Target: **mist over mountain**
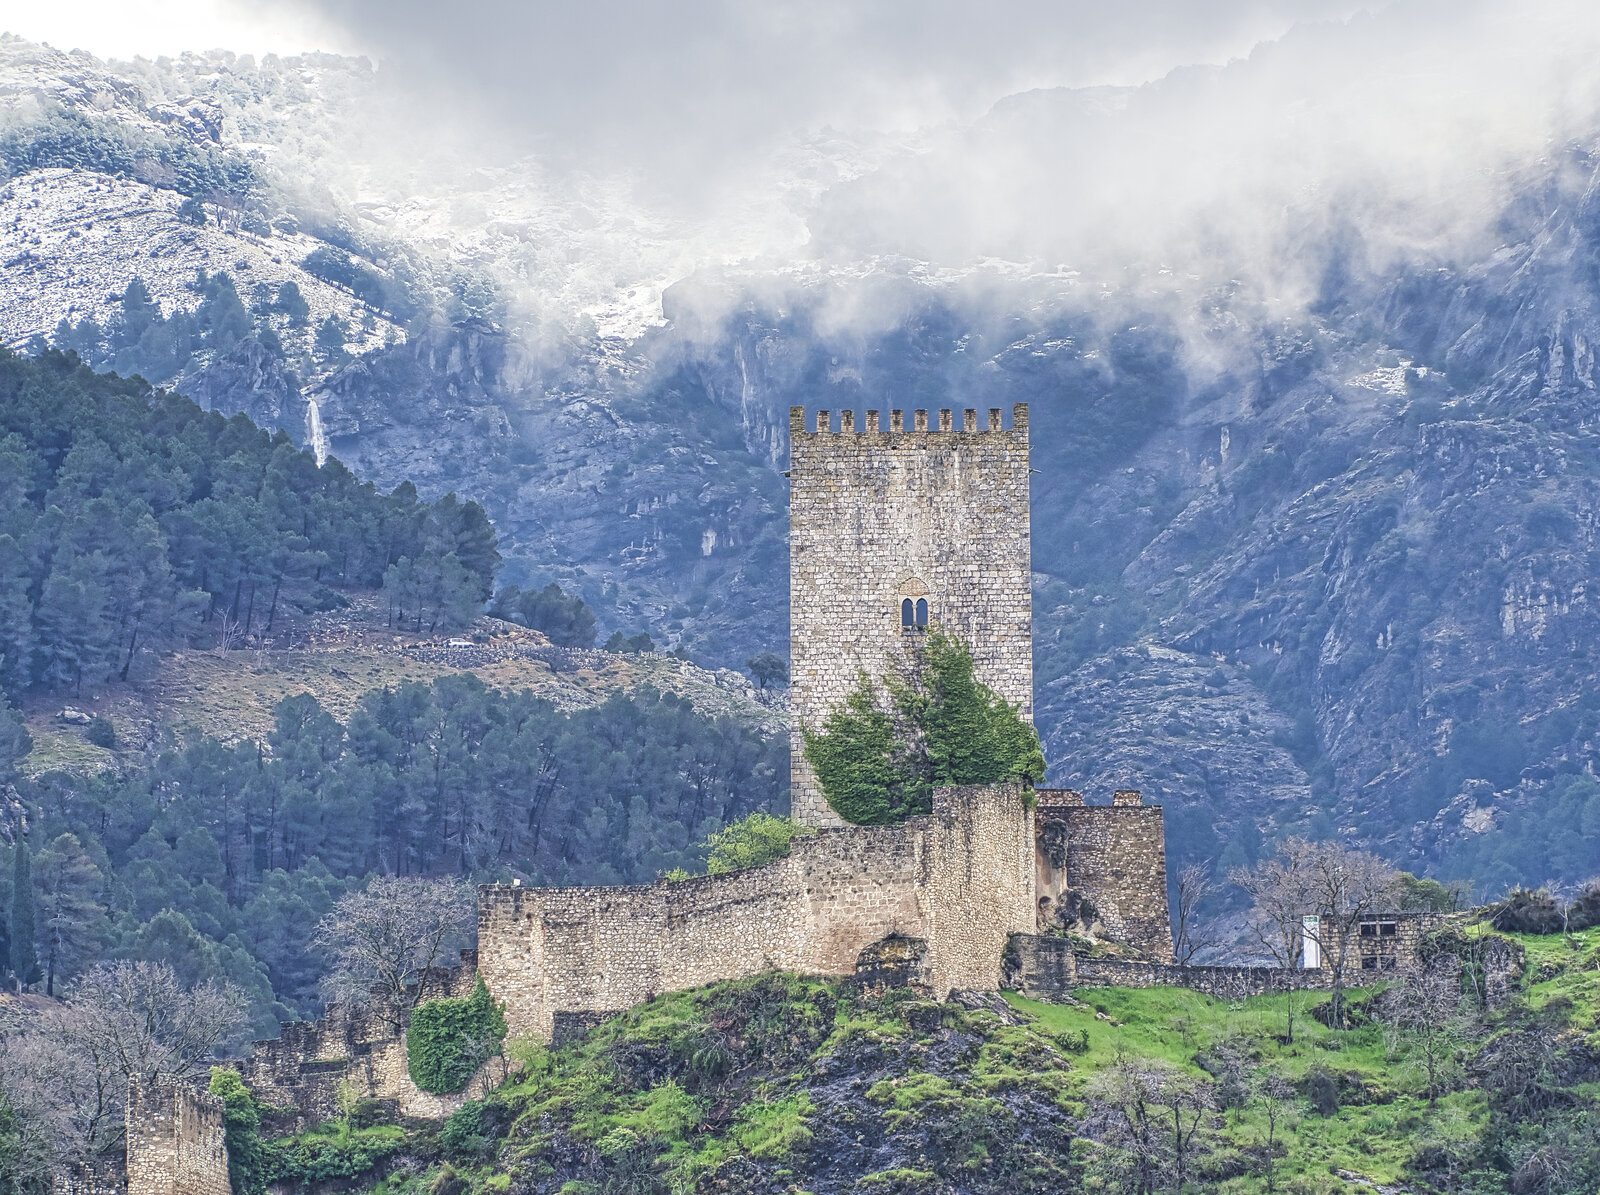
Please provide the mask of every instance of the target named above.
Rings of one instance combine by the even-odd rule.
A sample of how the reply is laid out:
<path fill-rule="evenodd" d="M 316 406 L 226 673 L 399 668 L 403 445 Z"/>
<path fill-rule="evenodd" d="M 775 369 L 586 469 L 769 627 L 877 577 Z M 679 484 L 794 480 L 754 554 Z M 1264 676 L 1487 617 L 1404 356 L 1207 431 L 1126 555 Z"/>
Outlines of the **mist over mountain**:
<path fill-rule="evenodd" d="M 1594 775 L 1600 638 L 1588 592 L 1596 563 L 1595 360 L 1600 331 L 1597 22 L 1581 5 L 1394 4 L 1369 13 L 1263 7 L 1206 42 L 1104 49 L 1103 62 L 1074 59 L 1053 42 L 1017 71 L 992 70 L 988 36 L 957 86 L 919 88 L 914 66 L 809 45 L 770 103 L 716 131 L 739 80 L 681 97 L 681 72 L 575 105 L 567 127 L 543 127 L 540 103 L 567 75 L 527 82 L 487 48 L 472 78 L 471 23 L 418 66 L 426 19 L 401 5 L 380 39 L 384 61 L 203 55 L 115 64 L 14 39 L 1 42 L 0 332 L 14 345 L 38 335 L 312 443 L 383 486 L 413 478 L 428 499 L 452 490 L 483 503 L 498 527 L 506 581 L 576 588 L 610 631 L 642 629 L 710 664 L 733 665 L 787 641 L 786 442 L 789 405 L 848 409 L 1033 405 L 1036 713 L 1056 782 L 1099 793 L 1132 785 L 1166 804 L 1171 855 L 1237 866 L 1288 831 L 1348 835 L 1411 868 L 1496 887 L 1542 875 L 1571 881 L 1600 870 L 1600 785 Z M 858 123 L 816 97 L 862 63 L 898 87 L 898 103 L 850 89 Z M 132 334 L 126 290 L 137 276 L 160 311 Z M 692 130 L 680 153 L 629 151 L 673 123 Z"/>

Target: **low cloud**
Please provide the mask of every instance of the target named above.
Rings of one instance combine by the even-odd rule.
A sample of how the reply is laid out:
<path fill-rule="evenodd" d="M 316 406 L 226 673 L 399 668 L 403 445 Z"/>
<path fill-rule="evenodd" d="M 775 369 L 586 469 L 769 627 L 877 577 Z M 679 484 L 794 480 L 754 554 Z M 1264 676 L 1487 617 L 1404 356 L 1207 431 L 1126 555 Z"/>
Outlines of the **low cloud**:
<path fill-rule="evenodd" d="M 419 0 L 295 0 L 319 20 L 336 22 L 378 59 L 391 94 L 430 126 L 422 141 L 492 143 L 506 156 L 533 154 L 553 206 L 575 193 L 608 195 L 606 213 L 587 199 L 573 206 L 591 224 L 574 241 L 573 270 L 604 273 L 606 286 L 648 295 L 691 270 L 733 268 L 802 278 L 815 271 L 858 272 L 909 259 L 960 270 L 997 258 L 1087 295 L 1138 285 L 1194 290 L 1242 279 L 1262 300 L 1294 307 L 1313 292 L 1330 243 L 1356 236 L 1367 263 L 1481 251 L 1520 175 L 1600 131 L 1600 9 L 1582 0 L 1409 0 L 1363 5 L 1312 0 L 1100 3 L 922 3 L 770 5 L 613 3 L 584 6 L 485 0 L 445 8 Z M 840 308 L 840 320 L 884 318 L 865 302 Z"/>

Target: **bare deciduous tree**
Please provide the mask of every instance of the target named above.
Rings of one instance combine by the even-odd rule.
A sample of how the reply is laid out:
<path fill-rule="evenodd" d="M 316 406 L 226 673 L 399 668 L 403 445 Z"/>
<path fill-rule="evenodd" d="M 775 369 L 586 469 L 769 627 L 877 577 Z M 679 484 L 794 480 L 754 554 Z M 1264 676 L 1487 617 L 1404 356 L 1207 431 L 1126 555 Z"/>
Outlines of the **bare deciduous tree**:
<path fill-rule="evenodd" d="M 1218 945 L 1218 940 L 1207 925 L 1202 924 L 1200 917 L 1200 905 L 1215 891 L 1208 868 L 1200 864 L 1191 864 L 1179 870 L 1176 886 L 1174 916 L 1174 951 L 1176 962 L 1184 966 L 1192 965 L 1198 956 Z"/>
<path fill-rule="evenodd" d="M 1464 1047 L 1474 1039 L 1478 1021 L 1469 1002 L 1464 999 L 1459 977 L 1460 961 L 1453 955 L 1438 956 L 1428 968 L 1408 967 L 1384 992 L 1379 1008 L 1390 1050 L 1405 1049 L 1421 1064 L 1427 1079 L 1427 1098 L 1431 1104 L 1445 1091 L 1449 1077 L 1459 1072 Z"/>
<path fill-rule="evenodd" d="M 1293 967 L 1303 936 L 1315 940 L 1332 980 L 1332 1020 L 1337 1027 L 1344 1024 L 1344 976 L 1362 917 L 1395 906 L 1400 896 L 1399 873 L 1390 865 L 1370 853 L 1332 842 L 1315 843 L 1293 837 L 1282 844 L 1277 856 L 1252 869 L 1236 871 L 1231 877 L 1253 897 L 1255 927 L 1258 938 L 1282 967 Z M 1303 925 L 1302 917 L 1314 914 L 1316 922 Z"/>
<path fill-rule="evenodd" d="M 1252 868 L 1236 869 L 1230 873 L 1230 879 L 1244 889 L 1252 900 L 1249 924 L 1251 932 L 1261 947 L 1281 969 L 1292 970 L 1299 962 L 1302 946 L 1302 919 L 1311 898 L 1306 878 L 1286 858 L 1276 857 L 1262 861 Z M 1291 986 L 1286 986 L 1286 1041 L 1293 1044 L 1295 990 Z"/>
<path fill-rule="evenodd" d="M 474 888 L 463 880 L 378 876 L 360 890 L 343 895 L 318 925 L 313 941 L 329 953 L 332 967 L 322 984 L 326 998 L 355 1005 L 377 1004 L 386 1009 L 411 1007 L 420 999 L 422 984 L 430 968 L 444 965 L 468 939 L 474 906 Z"/>
<path fill-rule="evenodd" d="M 233 1039 L 245 1025 L 246 1003 L 236 986 L 211 982 L 186 989 L 166 963 L 123 961 L 93 967 L 72 986 L 63 1005 L 38 1016 L 23 1030 L 0 1041 L 0 1087 L 16 1114 L 22 1146 L 30 1155 L 26 1164 L 69 1165 L 119 1144 L 123 1131 L 123 1114 L 130 1082 L 189 1078 L 204 1069 L 219 1046 Z"/>
<path fill-rule="evenodd" d="M 1272 1069 L 1263 1069 L 1256 1074 L 1251 1085 L 1251 1101 L 1261 1107 L 1267 1127 L 1264 1149 L 1263 1174 L 1269 1195 L 1275 1191 L 1278 1152 L 1280 1148 L 1278 1137 L 1279 1126 L 1286 1124 L 1293 1113 L 1295 1097 L 1294 1088 L 1282 1074 Z"/>
<path fill-rule="evenodd" d="M 1335 842 L 1311 843 L 1301 839 L 1288 839 L 1281 848 L 1290 868 L 1304 876 L 1311 903 L 1305 912 L 1317 915 L 1315 926 L 1304 931 L 1315 938 L 1332 977 L 1332 1021 L 1335 1026 L 1344 1027 L 1344 977 L 1361 920 L 1366 915 L 1395 907 L 1400 895 L 1399 871 L 1376 856 Z"/>
<path fill-rule="evenodd" d="M 1089 1125 L 1104 1143 L 1113 1147 L 1124 1164 L 1126 1186 L 1139 1195 L 1150 1195 L 1170 1178 L 1174 1192 L 1183 1190 L 1206 1113 L 1215 1107 L 1212 1083 L 1184 1073 L 1165 1061 L 1119 1054 L 1113 1064 L 1094 1076 L 1084 1090 L 1089 1102 Z"/>

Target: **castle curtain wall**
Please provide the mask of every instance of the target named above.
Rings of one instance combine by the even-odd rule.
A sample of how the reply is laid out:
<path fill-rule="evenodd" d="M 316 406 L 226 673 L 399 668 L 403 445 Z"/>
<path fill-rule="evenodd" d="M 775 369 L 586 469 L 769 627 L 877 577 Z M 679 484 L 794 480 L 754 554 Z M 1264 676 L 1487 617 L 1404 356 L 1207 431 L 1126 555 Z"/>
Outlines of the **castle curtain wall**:
<path fill-rule="evenodd" d="M 637 887 L 538 889 L 495 884 L 479 890 L 479 966 L 492 993 L 504 1003 L 510 1033 L 551 1039 L 558 1013 L 621 1011 L 663 992 L 780 969 L 830 976 L 851 975 L 863 949 L 892 934 L 927 940 L 927 982 L 939 998 L 953 989 L 998 987 L 1003 948 L 1010 933 L 1032 930 L 1035 919 L 1033 819 L 1018 788 L 940 789 L 931 815 L 897 826 L 830 829 L 796 841 L 789 858 L 731 874 Z"/>

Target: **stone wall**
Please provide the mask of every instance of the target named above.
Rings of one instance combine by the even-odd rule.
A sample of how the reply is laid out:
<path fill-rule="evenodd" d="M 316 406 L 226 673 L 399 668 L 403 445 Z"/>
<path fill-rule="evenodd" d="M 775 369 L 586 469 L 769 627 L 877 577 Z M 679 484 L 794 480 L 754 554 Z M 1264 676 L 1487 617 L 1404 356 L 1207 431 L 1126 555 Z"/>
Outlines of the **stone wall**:
<path fill-rule="evenodd" d="M 1162 963 L 1091 958 L 1075 953 L 1068 939 L 1021 933 L 1008 944 L 1008 985 L 1027 997 L 1047 1001 L 1059 999 L 1079 987 L 1112 986 L 1138 988 L 1161 986 L 1184 987 L 1229 1000 L 1293 990 L 1328 990 L 1333 985 L 1328 971 L 1239 966 L 1181 966 Z"/>
<path fill-rule="evenodd" d="M 221 1099 L 189 1084 L 131 1084 L 126 1114 L 126 1170 L 128 1195 L 231 1195 Z"/>
<path fill-rule="evenodd" d="M 551 1039 L 560 1014 L 621 1011 L 663 992 L 779 969 L 834 976 L 852 975 L 863 949 L 893 934 L 927 941 L 927 981 L 940 997 L 955 989 L 997 987 L 1006 935 L 1033 927 L 1033 826 L 1020 789 L 1001 787 L 939 790 L 932 814 L 897 826 L 828 828 L 794 842 L 790 856 L 771 864 L 734 873 L 645 886 L 545 889 L 492 884 L 479 890 L 479 959 L 486 984 L 504 1006 L 510 1032 Z"/>
<path fill-rule="evenodd" d="M 1049 916 L 1047 902 L 1054 902 L 1070 891 L 1089 899 L 1109 933 L 1156 963 L 1171 963 L 1174 959 L 1168 905 L 1162 807 L 1143 804 L 1138 790 L 1117 791 L 1110 806 L 1087 806 L 1081 794 L 1070 790 L 1039 790 L 1036 819 L 1039 843 L 1037 884 L 1043 917 Z"/>
<path fill-rule="evenodd" d="M 442 1119 L 491 1086 L 497 1074 L 496 1061 L 490 1060 L 461 1093 L 440 1096 L 421 1091 L 410 1078 L 405 1043 L 406 1016 L 402 1009 L 392 1018 L 377 1011 L 335 1005 L 319 1021 L 283 1023 L 279 1038 L 254 1043 L 250 1057 L 240 1064 L 241 1077 L 254 1094 L 269 1104 L 294 1111 L 273 1124 L 276 1130 L 287 1131 L 320 1123 L 337 1114 L 340 1086 L 345 1085 L 360 1097 L 391 1101 L 402 1114 L 424 1119 Z M 423 1000 L 469 996 L 477 974 L 476 951 L 463 951 L 460 967 L 436 970 L 425 981 Z"/>
<path fill-rule="evenodd" d="M 1033 701 L 1027 407 L 1015 404 L 1010 429 L 1003 428 L 999 408 L 988 410 L 985 428 L 979 430 L 977 411 L 965 410 L 958 430 L 952 410 L 938 411 L 937 430 L 929 430 L 928 411 L 890 412 L 886 429 L 877 410 L 865 412 L 865 428 L 856 429 L 853 411 L 840 412 L 838 431 L 833 431 L 829 412 L 819 411 L 812 431 L 803 408 L 791 407 L 790 460 L 792 815 L 806 825 L 841 825 L 828 807 L 803 756 L 802 726 L 817 729 L 857 684 L 860 672 L 877 677 L 924 632 L 902 629 L 901 602 L 926 601 L 929 620 L 960 636 L 973 650 L 977 677 L 1031 717 Z"/>
<path fill-rule="evenodd" d="M 69 1172 L 54 1174 L 52 1181 L 52 1195 L 126 1195 L 128 1188 L 125 1166 L 121 1159 L 102 1158 L 95 1161 L 92 1165 L 76 1167 Z"/>

